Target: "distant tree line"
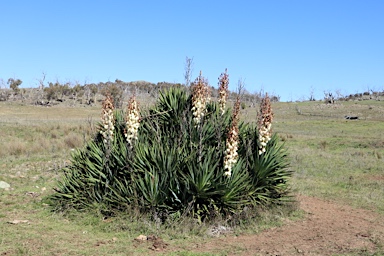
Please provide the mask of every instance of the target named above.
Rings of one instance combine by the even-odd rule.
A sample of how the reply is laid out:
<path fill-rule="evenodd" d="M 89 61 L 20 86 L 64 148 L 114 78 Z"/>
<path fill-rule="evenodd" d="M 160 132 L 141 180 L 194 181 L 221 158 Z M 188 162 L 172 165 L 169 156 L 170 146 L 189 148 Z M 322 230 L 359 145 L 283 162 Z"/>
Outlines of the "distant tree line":
<path fill-rule="evenodd" d="M 344 95 L 339 91 L 341 90 L 336 90 L 335 93 L 334 93 L 330 91 L 324 91 L 324 102 L 328 104 L 333 104 L 337 101 L 354 101 L 371 100 L 375 100 L 379 101 L 382 99 L 380 98 L 384 96 L 384 91 L 381 92 L 377 91 L 370 90 L 362 93 L 359 93 Z M 311 95 L 310 100 L 310 101 L 315 99 Z"/>
<path fill-rule="evenodd" d="M 96 96 L 100 95 L 104 96 L 110 94 L 114 99 L 115 105 L 120 108 L 125 98 L 131 94 L 141 95 L 145 94 L 151 97 L 156 97 L 160 90 L 174 86 L 184 86 L 181 84 L 176 83 L 160 82 L 155 84 L 145 81 L 139 81 L 127 82 L 117 79 L 113 82 L 112 81 L 95 83 L 87 83 L 81 84 L 77 82 L 73 83 L 72 82 L 60 83 L 59 81 L 53 82 L 45 82 L 45 74 L 39 82 L 40 84 L 38 88 L 27 88 L 21 89 L 18 87 L 22 84 L 22 80 L 11 78 L 5 83 L 3 79 L 0 80 L 0 101 L 9 101 L 20 100 L 32 103 L 32 104 L 45 105 L 59 102 L 70 101 L 77 103 L 86 104 L 90 105 L 96 103 L 99 99 Z"/>
<path fill-rule="evenodd" d="M 117 79 L 113 81 L 94 83 L 87 83 L 81 84 L 77 82 L 72 82 L 60 83 L 59 81 L 53 82 L 45 82 L 45 74 L 43 74 L 43 78 L 39 80 L 39 88 L 27 88 L 19 89 L 23 81 L 19 79 L 9 78 L 5 86 L 4 80 L 0 78 L 0 101 L 13 101 L 20 100 L 26 103 L 41 105 L 54 105 L 62 102 L 66 102 L 72 105 L 79 104 L 92 105 L 102 100 L 108 94 L 112 96 L 116 107 L 121 108 L 123 104 L 131 95 L 142 96 L 156 99 L 160 91 L 173 87 L 189 87 L 193 85 L 193 82 L 190 82 L 189 86 L 179 83 L 162 82 L 154 83 L 143 81 L 135 81 L 127 82 Z M 251 93 L 245 90 L 241 94 L 242 102 L 242 108 L 249 107 L 256 107 L 264 95 L 264 92 Z M 212 97 L 218 97 L 218 89 L 213 86 L 210 86 Z M 269 95 L 272 102 L 276 102 L 280 101 L 280 96 Z M 230 92 L 229 100 L 234 101 L 237 96 L 237 92 Z"/>

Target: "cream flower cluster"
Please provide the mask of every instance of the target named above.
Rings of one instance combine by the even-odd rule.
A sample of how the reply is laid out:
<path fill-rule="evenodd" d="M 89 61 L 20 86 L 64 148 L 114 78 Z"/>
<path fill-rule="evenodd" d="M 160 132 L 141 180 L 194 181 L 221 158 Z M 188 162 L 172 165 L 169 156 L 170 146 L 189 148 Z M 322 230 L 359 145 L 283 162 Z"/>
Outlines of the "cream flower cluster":
<path fill-rule="evenodd" d="M 205 116 L 206 110 L 206 105 L 204 100 L 200 98 L 193 102 L 194 103 L 192 108 L 193 116 L 194 116 L 193 119 L 196 126 L 199 126 L 202 118 Z"/>
<path fill-rule="evenodd" d="M 209 100 L 208 90 L 208 86 L 206 81 L 202 76 L 201 72 L 200 71 L 200 75 L 196 80 L 193 86 L 192 97 L 192 106 L 193 120 L 195 124 L 195 126 L 199 126 L 203 117 L 205 116 L 206 112 L 206 105 Z"/>
<path fill-rule="evenodd" d="M 224 170 L 226 170 L 224 174 L 225 176 L 230 177 L 232 172 L 232 168 L 237 161 L 238 157 L 238 152 L 237 154 L 238 148 L 238 144 L 237 135 L 235 130 L 232 130 L 229 137 L 226 141 L 226 148 L 224 162 Z"/>
<path fill-rule="evenodd" d="M 223 72 L 219 78 L 219 100 L 218 100 L 221 113 L 223 115 L 225 111 L 226 102 L 228 97 L 228 87 L 229 81 L 227 71 L 227 69 L 226 69 L 224 74 Z"/>
<path fill-rule="evenodd" d="M 266 126 L 260 127 L 259 130 L 259 145 L 260 143 L 259 150 L 259 155 L 260 155 L 266 152 L 266 146 L 269 141 L 270 141 L 271 137 L 271 123 L 270 123 Z"/>
<path fill-rule="evenodd" d="M 272 132 L 271 125 L 272 127 L 273 114 L 271 106 L 270 97 L 269 99 L 268 94 L 267 94 L 262 98 L 260 106 L 260 113 L 258 122 L 259 130 L 259 152 L 258 150 L 259 155 L 260 155 L 266 152 L 266 147 L 268 142 L 271 140 Z"/>
<path fill-rule="evenodd" d="M 238 97 L 234 107 L 234 108 L 232 120 L 232 125 L 228 133 L 226 141 L 226 148 L 224 160 L 224 170 L 226 170 L 224 174 L 224 176 L 230 177 L 232 173 L 232 168 L 237 161 L 238 157 L 238 130 L 239 115 L 240 109 L 240 100 Z"/>
<path fill-rule="evenodd" d="M 131 147 L 132 147 L 134 140 L 137 140 L 138 129 L 140 124 L 140 117 L 138 105 L 136 99 L 132 97 L 129 102 L 127 109 L 126 120 L 126 127 L 125 136 L 128 143 Z"/>
<path fill-rule="evenodd" d="M 113 141 L 114 129 L 114 116 L 113 112 L 114 108 L 113 103 L 111 96 L 107 96 L 105 100 L 103 101 L 102 118 L 102 128 L 100 132 L 102 134 L 104 143 L 107 143 Z"/>

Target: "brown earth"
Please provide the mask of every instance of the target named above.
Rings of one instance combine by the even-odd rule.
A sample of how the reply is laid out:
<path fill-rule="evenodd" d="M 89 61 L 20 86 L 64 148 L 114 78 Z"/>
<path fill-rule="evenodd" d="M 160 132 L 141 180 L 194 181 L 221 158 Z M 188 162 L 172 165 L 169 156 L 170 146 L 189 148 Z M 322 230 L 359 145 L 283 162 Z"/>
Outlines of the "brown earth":
<path fill-rule="evenodd" d="M 210 240 L 203 244 L 196 244 L 196 247 L 190 251 L 217 253 L 225 251 L 230 255 L 344 255 L 371 255 L 376 252 L 384 252 L 384 248 L 380 247 L 384 245 L 384 216 L 368 210 L 358 209 L 311 197 L 300 195 L 298 198 L 301 209 L 305 211 L 306 215 L 304 219 L 297 221 L 288 223 L 281 227 L 270 229 L 254 235 L 247 235 L 235 237 L 228 235 L 228 236 Z"/>

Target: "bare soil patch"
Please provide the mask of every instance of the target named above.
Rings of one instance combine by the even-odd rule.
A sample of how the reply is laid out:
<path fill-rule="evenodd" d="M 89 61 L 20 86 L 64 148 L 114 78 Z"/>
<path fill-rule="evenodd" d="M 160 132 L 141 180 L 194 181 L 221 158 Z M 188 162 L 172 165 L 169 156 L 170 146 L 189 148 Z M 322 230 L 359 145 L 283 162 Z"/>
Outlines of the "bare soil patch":
<path fill-rule="evenodd" d="M 206 243 L 197 245 L 193 251 L 208 252 L 214 253 L 225 250 L 231 253 L 227 255 L 341 255 L 339 254 L 348 255 L 352 254 L 359 255 L 368 255 L 378 250 L 382 251 L 381 247 L 384 242 L 384 216 L 378 214 L 374 212 L 362 209 L 358 209 L 311 197 L 300 195 L 298 199 L 300 203 L 300 207 L 306 212 L 306 217 L 302 220 L 289 223 L 281 227 L 269 229 L 258 234 L 233 237 L 229 236 L 211 240 Z"/>

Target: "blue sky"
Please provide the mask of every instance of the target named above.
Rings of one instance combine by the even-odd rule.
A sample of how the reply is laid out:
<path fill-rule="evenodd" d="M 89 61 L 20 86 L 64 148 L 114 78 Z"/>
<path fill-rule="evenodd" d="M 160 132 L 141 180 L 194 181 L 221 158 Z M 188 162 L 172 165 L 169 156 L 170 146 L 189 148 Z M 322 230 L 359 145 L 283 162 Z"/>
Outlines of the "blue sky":
<path fill-rule="evenodd" d="M 0 77 L 5 82 L 10 78 L 20 78 L 23 82 L 23 87 L 36 87 L 43 72 L 47 74 L 46 81 L 104 82 L 119 79 L 125 81 L 145 80 L 153 83 L 165 81 L 183 83 L 185 57 L 193 58 L 193 79 L 201 70 L 212 86 L 217 86 L 217 78 L 227 67 L 230 80 L 230 89 L 235 90 L 239 80 L 243 81 L 247 90 L 252 93 L 262 90 L 280 96 L 283 101 L 308 98 L 312 89 L 318 99 L 323 98 L 323 92 L 340 90 L 344 94 L 373 90 L 384 90 L 384 1 L 362 0 L 309 0 L 237 1 L 181 0 L 145 1 L 67 0 L 63 1 L 41 0 L 0 0 Z"/>

